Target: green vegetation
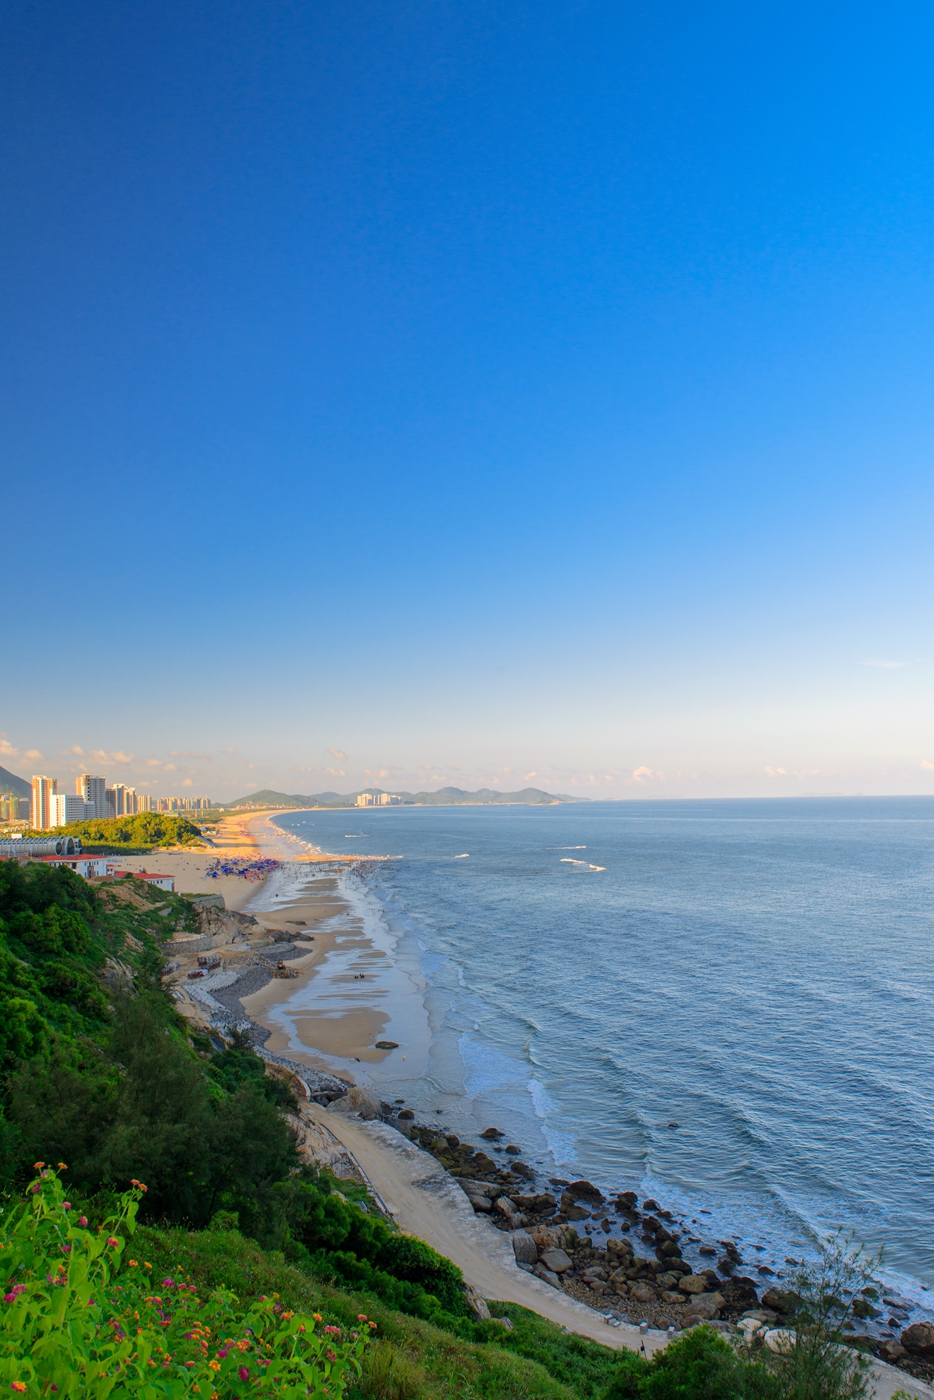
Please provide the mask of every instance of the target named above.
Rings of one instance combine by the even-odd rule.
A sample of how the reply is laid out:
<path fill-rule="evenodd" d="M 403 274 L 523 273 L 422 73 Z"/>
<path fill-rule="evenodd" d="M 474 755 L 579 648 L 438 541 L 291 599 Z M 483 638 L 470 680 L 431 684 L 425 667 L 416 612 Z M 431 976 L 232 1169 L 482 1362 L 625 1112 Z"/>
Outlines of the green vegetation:
<path fill-rule="evenodd" d="M 95 820 L 71 823 L 56 830 L 55 835 L 68 835 L 81 838 L 83 850 L 100 853 L 123 852 L 145 853 L 158 848 L 201 845 L 201 832 L 191 821 L 177 814 L 149 812 L 107 820 Z M 41 836 L 49 833 L 34 833 Z"/>
<path fill-rule="evenodd" d="M 204 1300 L 178 1270 L 160 1281 L 145 1262 L 124 1258 L 128 1236 L 133 1235 L 137 1204 L 146 1188 L 137 1184 L 119 1199 L 116 1212 L 94 1232 L 65 1198 L 58 1175 L 45 1168 L 32 1184 L 25 1202 L 7 1213 L 0 1224 L 0 1279 L 3 1285 L 3 1309 L 0 1313 L 0 1378 L 15 1394 L 77 1396 L 106 1400 L 110 1397 L 210 1397 L 214 1400 L 245 1400 L 245 1396 L 275 1396 L 277 1400 L 321 1400 L 346 1394 L 346 1381 L 360 1374 L 360 1362 L 370 1338 L 366 1318 L 361 1314 L 353 1330 L 319 1329 L 320 1315 L 300 1316 L 268 1297 L 243 1310 L 234 1292 L 214 1289 Z"/>
<path fill-rule="evenodd" d="M 861 1400 L 865 1379 L 851 1353 L 837 1346 L 844 1322 L 859 1312 L 868 1265 L 837 1240 L 820 1270 L 794 1281 L 794 1344 L 778 1355 L 755 1345 L 737 1352 L 711 1328 L 694 1329 L 652 1361 L 574 1336 L 516 1305 L 493 1304 L 494 1321 L 477 1321 L 469 1310 L 459 1269 L 417 1239 L 400 1234 L 363 1187 L 300 1162 L 289 1123 L 292 1095 L 239 1036 L 224 1045 L 193 1033 L 161 986 L 162 942 L 180 927 L 195 927 L 191 902 L 130 879 L 93 888 L 67 869 L 0 861 L 0 1185 L 9 1198 L 33 1179 L 35 1161 L 67 1162 L 67 1188 L 75 1209 L 67 1213 L 56 1174 L 32 1181 L 25 1205 L 8 1206 L 0 1223 L 0 1277 L 6 1288 L 0 1319 L 0 1380 L 23 1393 L 131 1397 L 146 1392 L 145 1400 L 239 1400 L 267 1389 L 290 1400 L 323 1394 L 355 1400 L 785 1400 Z M 377 1323 L 377 1341 L 361 1356 L 352 1333 L 364 1312 Z M 241 1359 L 261 1336 L 272 1349 L 261 1374 Z M 138 1201 L 137 1267 L 125 1260 L 122 1241 L 133 1232 Z M 148 1266 L 163 1280 L 158 1293 L 141 1279 Z M 287 1327 L 301 1311 L 311 1320 Z"/>

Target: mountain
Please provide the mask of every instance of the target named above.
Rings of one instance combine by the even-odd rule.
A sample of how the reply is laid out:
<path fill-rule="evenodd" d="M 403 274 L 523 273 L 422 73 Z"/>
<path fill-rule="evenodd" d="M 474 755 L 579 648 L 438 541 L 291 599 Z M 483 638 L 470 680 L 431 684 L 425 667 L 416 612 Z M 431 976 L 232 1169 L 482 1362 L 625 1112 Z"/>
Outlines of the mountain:
<path fill-rule="evenodd" d="M 31 783 L 0 766 L 0 793 L 11 792 L 21 798 L 31 799 Z"/>
<path fill-rule="evenodd" d="M 518 792 L 506 793 L 491 789 L 482 789 L 472 792 L 453 787 L 447 787 L 434 792 L 413 793 L 398 791 L 394 794 L 402 799 L 402 805 L 550 805 L 586 800 L 562 794 L 551 794 L 536 788 L 526 788 Z M 266 789 L 222 805 L 227 807 L 268 806 L 291 808 L 325 807 L 330 808 L 355 807 L 358 793 L 343 794 L 330 792 L 309 795 L 287 794 Z M 384 790 L 369 787 L 365 791 L 379 793 Z"/>

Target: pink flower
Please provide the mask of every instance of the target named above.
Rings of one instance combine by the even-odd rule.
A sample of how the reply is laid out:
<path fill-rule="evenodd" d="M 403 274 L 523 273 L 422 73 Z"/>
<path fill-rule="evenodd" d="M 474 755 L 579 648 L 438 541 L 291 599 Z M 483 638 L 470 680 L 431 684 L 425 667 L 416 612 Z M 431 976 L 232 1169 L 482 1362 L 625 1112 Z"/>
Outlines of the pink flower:
<path fill-rule="evenodd" d="M 73 1207 L 69 1201 L 64 1201 L 62 1204 L 62 1208 L 65 1210 L 69 1210 Z"/>
<path fill-rule="evenodd" d="M 86 1227 L 88 1223 L 87 1217 L 82 1215 L 78 1221 L 79 1226 Z"/>
<path fill-rule="evenodd" d="M 241 1381 L 245 1382 L 249 1376 L 248 1367 L 242 1366 L 238 1370 L 238 1376 Z"/>
<path fill-rule="evenodd" d="M 115 1247 L 119 1244 L 119 1240 L 115 1237 L 111 1236 L 112 1237 L 108 1237 L 106 1242 L 109 1247 Z"/>
<path fill-rule="evenodd" d="M 329 1362 L 333 1363 L 336 1359 L 336 1353 L 330 1350 L 326 1350 L 326 1358 Z"/>

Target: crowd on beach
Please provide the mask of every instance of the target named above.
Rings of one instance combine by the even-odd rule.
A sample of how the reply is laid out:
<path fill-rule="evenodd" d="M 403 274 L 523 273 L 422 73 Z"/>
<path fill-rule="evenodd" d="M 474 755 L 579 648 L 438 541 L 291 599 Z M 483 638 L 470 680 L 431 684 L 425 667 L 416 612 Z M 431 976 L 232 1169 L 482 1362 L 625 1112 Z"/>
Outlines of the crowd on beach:
<path fill-rule="evenodd" d="M 253 882 L 261 881 L 274 871 L 280 868 L 281 861 L 267 857 L 253 859 L 242 857 L 219 858 L 205 871 L 205 878 L 217 879 L 223 876 L 237 876 Z"/>

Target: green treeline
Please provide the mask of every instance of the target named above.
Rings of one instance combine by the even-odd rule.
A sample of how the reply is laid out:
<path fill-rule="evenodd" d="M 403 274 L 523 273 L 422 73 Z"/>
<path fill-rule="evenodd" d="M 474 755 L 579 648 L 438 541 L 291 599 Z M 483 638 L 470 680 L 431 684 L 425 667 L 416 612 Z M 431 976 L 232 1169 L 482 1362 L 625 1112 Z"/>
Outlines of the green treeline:
<path fill-rule="evenodd" d="M 94 820 L 70 823 L 56 830 L 54 834 L 80 837 L 85 848 L 144 849 L 201 844 L 201 832 L 192 822 L 176 814 L 150 812 L 104 820 Z"/>

